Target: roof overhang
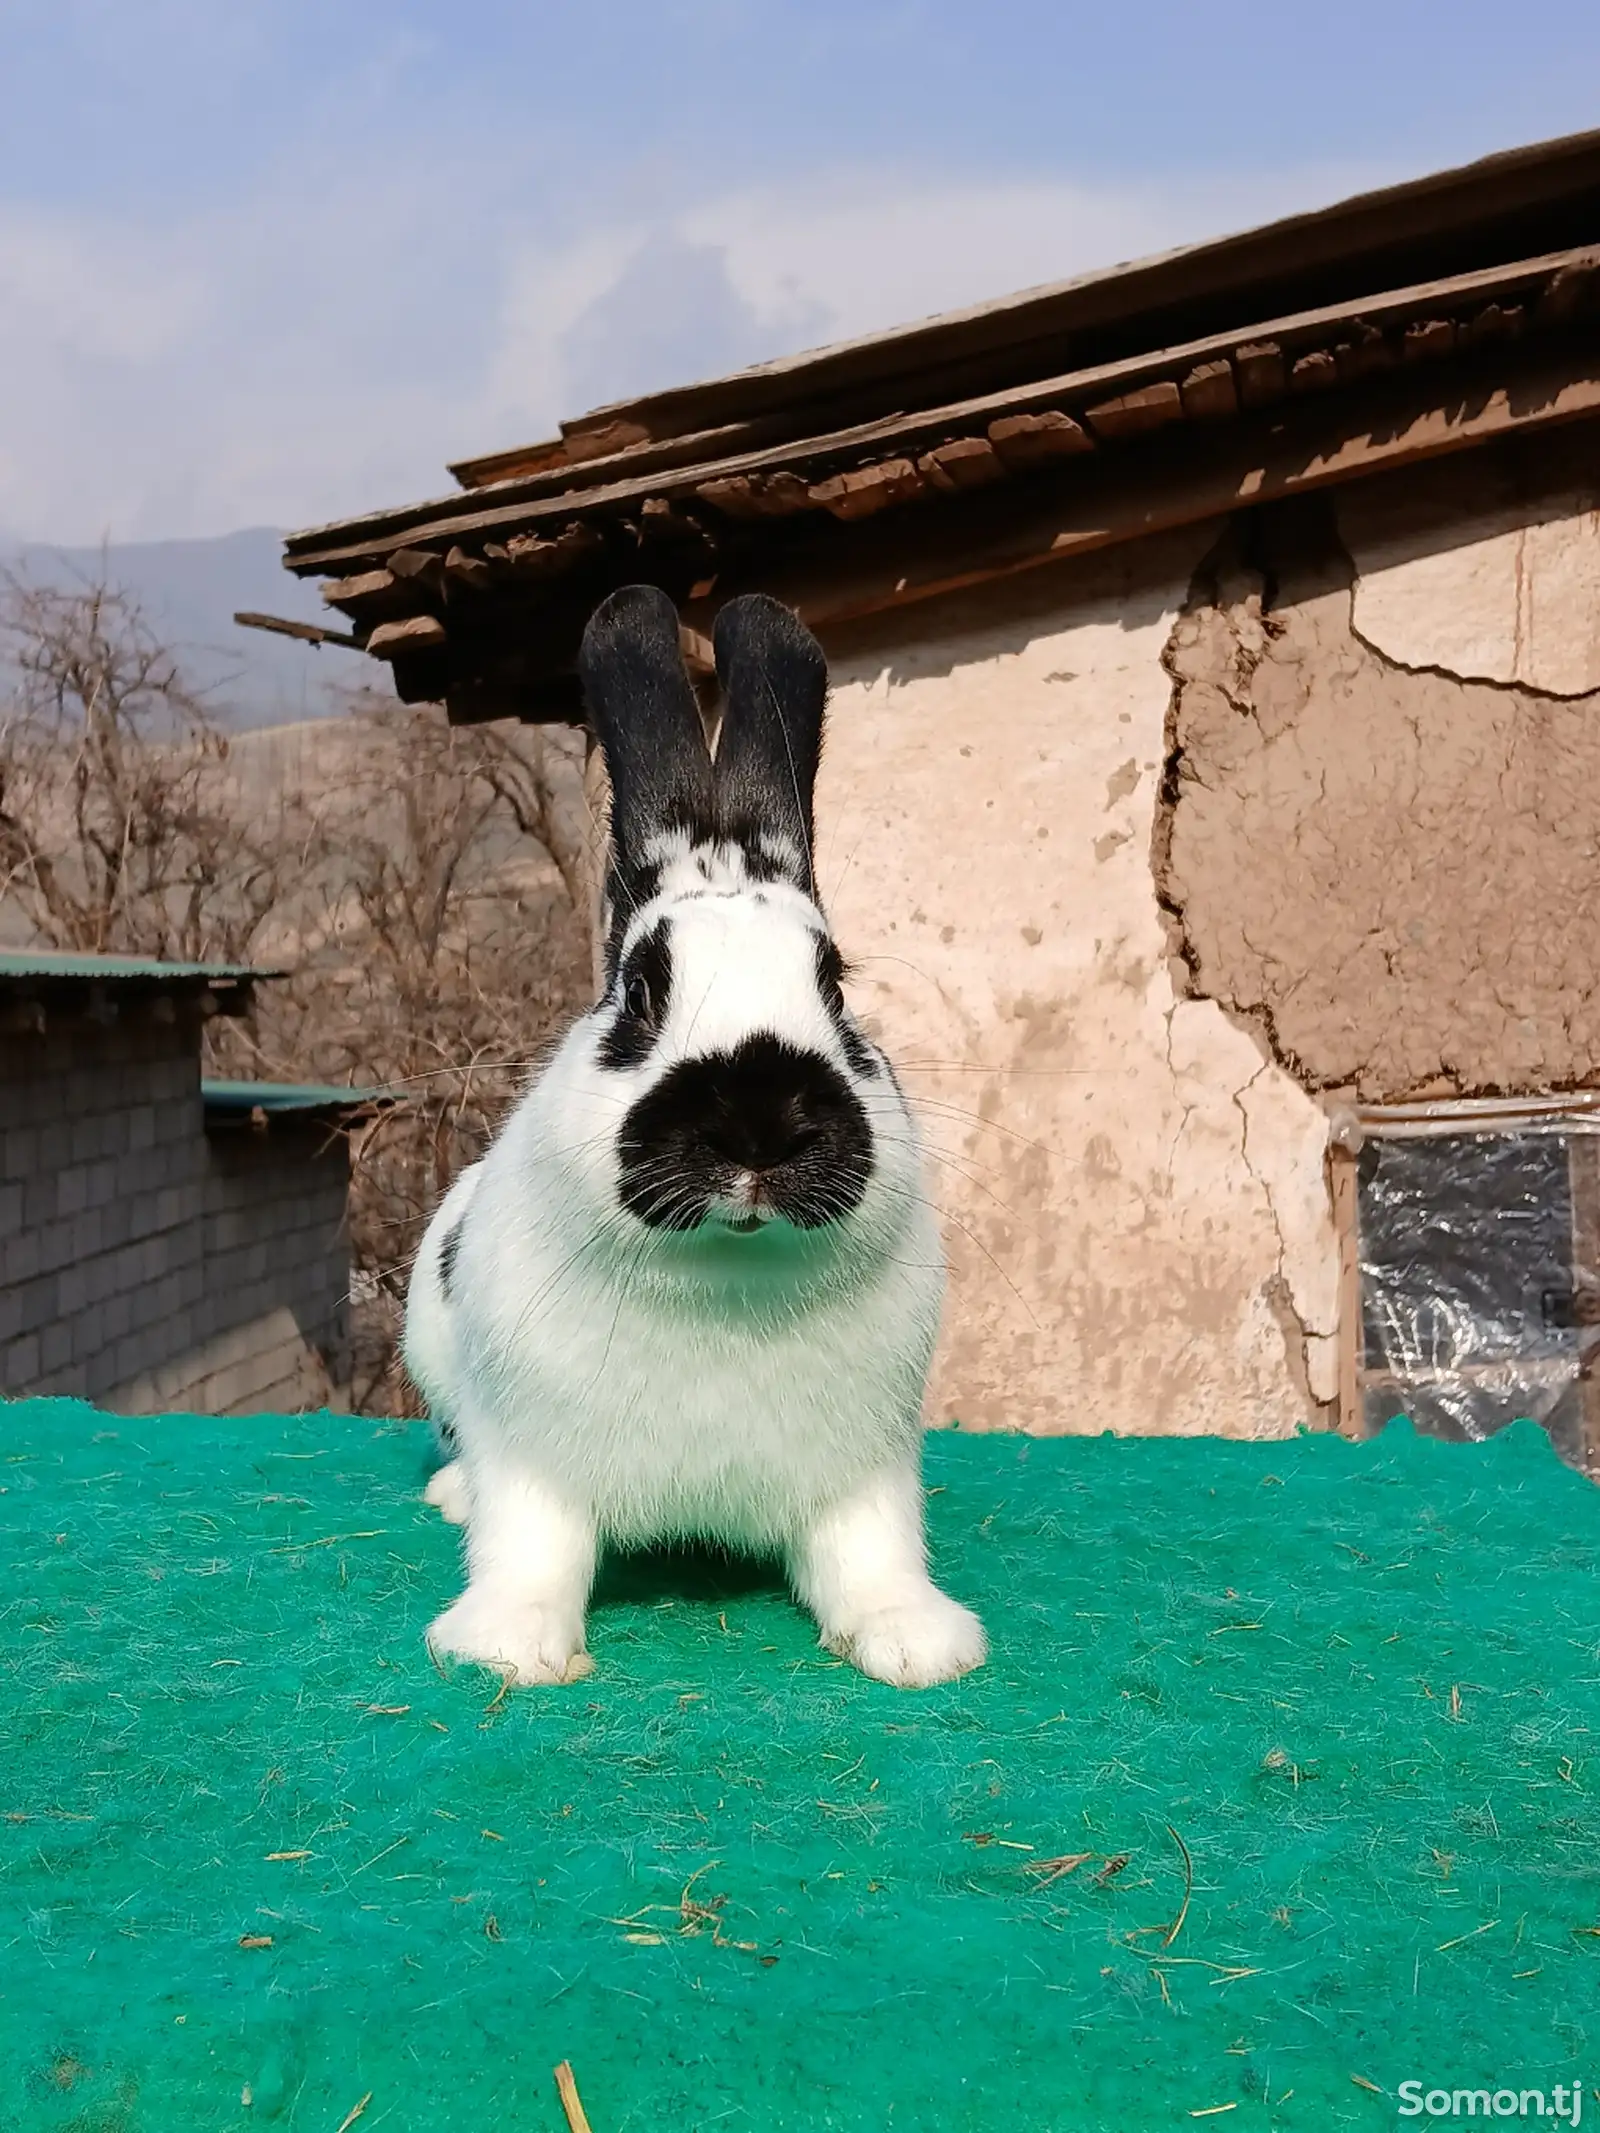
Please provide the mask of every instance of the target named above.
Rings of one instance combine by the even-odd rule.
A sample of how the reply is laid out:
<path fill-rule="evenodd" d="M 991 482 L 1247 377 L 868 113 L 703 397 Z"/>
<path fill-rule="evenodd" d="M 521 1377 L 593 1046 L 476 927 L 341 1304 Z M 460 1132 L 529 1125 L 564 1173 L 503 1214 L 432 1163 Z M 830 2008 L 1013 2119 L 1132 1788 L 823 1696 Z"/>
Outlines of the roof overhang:
<path fill-rule="evenodd" d="M 1600 415 L 1600 132 L 1524 150 L 1234 237 L 830 350 L 595 412 L 551 443 L 460 465 L 458 494 L 296 534 L 285 545 L 290 570 L 325 576 L 324 599 L 350 619 L 355 641 L 391 665 L 402 698 L 446 701 L 454 718 L 581 718 L 573 661 L 587 614 L 618 583 L 659 583 L 700 631 L 723 598 L 756 585 L 790 599 L 817 629 L 1231 510 Z"/>
<path fill-rule="evenodd" d="M 48 951 L 17 950 L 0 952 L 0 1032 L 43 1032 L 49 1025 L 65 1021 L 110 1025 L 131 1016 L 170 1023 L 181 1015 L 198 1019 L 248 1013 L 256 981 L 286 975 L 283 971 L 229 964 L 166 962 L 153 959 Z"/>

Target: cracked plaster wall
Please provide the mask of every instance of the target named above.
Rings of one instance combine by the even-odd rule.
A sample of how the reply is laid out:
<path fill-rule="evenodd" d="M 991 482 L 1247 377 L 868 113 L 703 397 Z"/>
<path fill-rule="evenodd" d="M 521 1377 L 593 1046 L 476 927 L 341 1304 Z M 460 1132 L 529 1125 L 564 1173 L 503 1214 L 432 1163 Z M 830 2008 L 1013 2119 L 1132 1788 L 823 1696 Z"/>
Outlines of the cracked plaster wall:
<path fill-rule="evenodd" d="M 1567 442 L 1555 490 L 1522 460 L 1474 461 L 1239 520 L 1211 552 L 1169 646 L 1175 774 L 1158 843 L 1158 872 L 1195 993 L 1219 1001 L 1310 1088 L 1351 1090 L 1366 1100 L 1557 1089 L 1593 1081 L 1600 1051 L 1600 546 L 1592 500 Z M 1450 672 L 1454 659 L 1486 678 Z"/>
<path fill-rule="evenodd" d="M 1600 455 L 1588 441 L 1564 434 L 1535 450 L 1467 455 L 1422 468 L 1403 482 L 1361 484 L 1334 499 L 1337 527 L 1354 569 L 1353 627 L 1373 648 L 1394 665 L 1522 686 L 1549 695 L 1578 697 L 1600 690 Z"/>
<path fill-rule="evenodd" d="M 857 961 L 854 999 L 888 1044 L 925 1122 L 934 1194 L 944 1212 L 953 1275 L 929 1418 L 983 1428 L 1273 1436 L 1328 1417 L 1335 1390 L 1336 1255 L 1324 1176 L 1325 1115 L 1253 1035 L 1209 1000 L 1178 997 L 1151 863 L 1171 685 L 1161 660 L 1198 562 L 1217 537 L 1215 526 L 972 594 L 835 637 L 830 739 L 819 790 L 819 881 L 846 953 Z"/>

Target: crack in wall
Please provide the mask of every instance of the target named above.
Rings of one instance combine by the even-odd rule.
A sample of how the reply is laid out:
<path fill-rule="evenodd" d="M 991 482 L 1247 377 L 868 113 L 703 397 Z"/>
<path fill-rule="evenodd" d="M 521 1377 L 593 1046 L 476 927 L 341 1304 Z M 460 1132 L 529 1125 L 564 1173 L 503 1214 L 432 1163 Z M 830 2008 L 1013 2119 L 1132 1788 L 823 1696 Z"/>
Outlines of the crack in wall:
<path fill-rule="evenodd" d="M 1584 855 L 1600 847 L 1600 691 L 1572 700 L 1534 687 L 1407 667 L 1368 642 L 1354 623 L 1358 576 L 1325 498 L 1239 513 L 1201 564 L 1160 656 L 1171 683 L 1150 862 L 1176 997 L 1211 1000 L 1303 1088 L 1387 1101 L 1414 1095 L 1543 1093 L 1592 1086 L 1600 1076 L 1600 973 L 1584 944 L 1600 933 L 1600 888 Z"/>

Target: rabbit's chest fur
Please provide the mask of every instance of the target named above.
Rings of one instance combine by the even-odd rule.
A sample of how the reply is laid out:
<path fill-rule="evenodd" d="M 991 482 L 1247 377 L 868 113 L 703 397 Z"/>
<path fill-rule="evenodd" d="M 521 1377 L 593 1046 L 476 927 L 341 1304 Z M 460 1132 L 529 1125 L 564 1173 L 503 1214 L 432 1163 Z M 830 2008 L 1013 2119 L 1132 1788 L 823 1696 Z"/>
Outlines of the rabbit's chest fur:
<path fill-rule="evenodd" d="M 579 1239 L 530 1211 L 523 1220 L 479 1221 L 476 1209 L 460 1268 L 455 1334 L 465 1396 L 453 1422 L 484 1487 L 501 1461 L 525 1462 L 618 1540 L 698 1536 L 749 1545 L 782 1544 L 848 1485 L 913 1446 L 921 1426 L 920 1397 L 938 1320 L 942 1283 L 936 1238 L 919 1251 L 915 1240 L 864 1278 L 789 1294 L 780 1275 L 757 1291 L 637 1280 L 619 1293 L 616 1268 L 604 1260 L 585 1267 Z M 473 1239 L 494 1243 L 494 1280 L 474 1265 Z M 761 1251 L 768 1240 L 729 1241 L 727 1252 Z M 487 1175 L 479 1198 L 491 1202 L 501 1181 Z"/>

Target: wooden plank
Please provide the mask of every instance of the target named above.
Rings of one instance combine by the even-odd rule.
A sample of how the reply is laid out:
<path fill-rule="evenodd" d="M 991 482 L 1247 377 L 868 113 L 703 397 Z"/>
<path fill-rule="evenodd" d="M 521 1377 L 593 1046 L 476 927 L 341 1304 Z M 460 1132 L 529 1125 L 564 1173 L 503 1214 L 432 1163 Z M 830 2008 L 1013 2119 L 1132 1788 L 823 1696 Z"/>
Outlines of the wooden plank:
<path fill-rule="evenodd" d="M 1269 340 L 1280 358 L 1284 346 L 1306 347 L 1356 319 L 1376 323 L 1479 295 L 1500 295 L 1540 285 L 1565 266 L 1600 262 L 1600 246 L 1574 248 L 1503 267 L 1421 284 L 1238 329 L 1114 363 L 1071 372 L 913 414 L 904 414 L 762 449 L 670 465 L 663 481 L 645 455 L 594 464 L 592 474 L 608 477 L 592 488 L 573 487 L 568 472 L 506 487 L 502 501 L 490 508 L 461 508 L 472 500 L 458 495 L 294 533 L 285 543 L 285 566 L 303 575 L 382 561 L 404 533 L 423 533 L 435 544 L 471 537 L 503 538 L 506 531 L 582 510 L 634 504 L 650 493 L 687 494 L 739 476 L 794 470 L 796 463 L 863 451 L 877 445 L 931 444 L 954 428 L 985 428 L 997 418 L 1046 409 L 1065 397 L 1083 399 L 1118 384 L 1130 389 L 1162 372 L 1178 373 L 1206 360 L 1236 352 L 1241 401 L 1253 405 L 1242 358 Z M 689 443 L 727 445 L 732 434 L 725 429 Z"/>
<path fill-rule="evenodd" d="M 1094 436 L 1101 440 L 1118 440 L 1144 434 L 1181 418 L 1183 410 L 1179 386 L 1171 380 L 1161 380 L 1119 396 L 1091 405 L 1084 410 L 1084 419 Z"/>
<path fill-rule="evenodd" d="M 1500 438 L 1531 433 L 1600 413 L 1600 347 L 1525 366 L 1509 382 L 1475 384 L 1451 370 L 1430 379 L 1431 397 L 1418 398 L 1422 374 L 1391 373 L 1344 402 L 1309 397 L 1225 426 L 1186 428 L 1133 462 L 1131 453 L 1085 460 L 1057 496 L 1019 509 L 1010 491 L 991 492 L 937 514 L 890 546 L 863 533 L 859 550 L 840 534 L 815 556 L 761 567 L 760 585 L 795 604 L 812 627 L 837 625 L 1257 504 L 1306 493 L 1367 474 L 1393 470 Z M 723 597 L 739 588 L 726 579 L 718 587 Z"/>
<path fill-rule="evenodd" d="M 1377 327 L 1357 321 L 1352 323 L 1348 336 L 1335 344 L 1332 351 L 1340 383 L 1355 383 L 1394 367 L 1399 360 L 1398 352 Z"/>
<path fill-rule="evenodd" d="M 809 484 L 798 474 L 781 471 L 765 475 L 755 474 L 699 484 L 694 494 L 702 501 L 738 521 L 787 516 L 816 509 Z"/>
<path fill-rule="evenodd" d="M 915 501 L 925 494 L 925 484 L 915 465 L 909 459 L 895 458 L 836 476 L 811 486 L 811 500 L 843 522 L 863 519 L 898 504 Z"/>
<path fill-rule="evenodd" d="M 986 486 L 1005 477 L 1006 468 L 994 446 L 986 436 L 959 439 L 938 447 L 917 459 L 918 470 L 931 487 L 949 493 Z"/>
<path fill-rule="evenodd" d="M 1241 404 L 1247 409 L 1267 405 L 1281 397 L 1286 389 L 1287 373 L 1282 349 L 1277 340 L 1253 340 L 1238 347 L 1234 356 L 1234 364 Z"/>
<path fill-rule="evenodd" d="M 320 590 L 324 604 L 363 619 L 385 619 L 391 614 L 403 611 L 414 599 L 410 588 L 386 569 L 377 569 L 349 577 L 326 581 Z"/>
<path fill-rule="evenodd" d="M 417 652 L 443 646 L 448 639 L 444 624 L 431 615 L 415 615 L 403 620 L 380 625 L 371 632 L 365 648 L 371 656 L 388 660 L 404 658 Z"/>
<path fill-rule="evenodd" d="M 451 591 L 462 590 L 472 593 L 486 593 L 493 587 L 497 575 L 492 564 L 484 559 L 471 556 L 459 546 L 453 546 L 445 557 L 444 566 L 446 582 Z"/>
<path fill-rule="evenodd" d="M 1426 361 L 1439 359 L 1449 354 L 1454 347 L 1456 336 L 1455 322 L 1449 319 L 1433 319 L 1408 326 L 1402 338 L 1402 356 L 1407 361 Z"/>
<path fill-rule="evenodd" d="M 987 424 L 987 437 L 1007 466 L 1014 472 L 1024 472 L 1094 450 L 1093 440 L 1078 422 L 1061 410 L 1049 409 L 1000 416 Z"/>
<path fill-rule="evenodd" d="M 1332 1144 L 1329 1153 L 1329 1177 L 1338 1260 L 1337 1287 L 1337 1428 L 1346 1437 L 1359 1438 L 1367 1435 L 1363 1397 L 1363 1368 L 1364 1340 L 1359 1257 L 1359 1181 L 1357 1152 Z"/>
<path fill-rule="evenodd" d="M 1238 413 L 1238 397 L 1231 360 L 1219 358 L 1195 366 L 1184 375 L 1179 386 L 1184 412 L 1192 419 L 1230 418 Z"/>
<path fill-rule="evenodd" d="M 1310 351 L 1296 359 L 1290 369 L 1290 389 L 1297 392 L 1330 388 L 1339 382 L 1338 364 L 1333 350 Z"/>
<path fill-rule="evenodd" d="M 240 626 L 280 635 L 315 646 L 330 645 L 358 650 L 362 648 L 360 640 L 354 635 L 299 621 L 252 611 L 240 611 L 233 614 L 233 621 Z"/>
<path fill-rule="evenodd" d="M 1514 304 L 1506 305 L 1494 302 L 1485 306 L 1467 322 L 1462 335 L 1463 345 L 1475 346 L 1494 341 L 1520 338 L 1526 322 L 1524 306 Z"/>
<path fill-rule="evenodd" d="M 604 546 L 602 536 L 592 527 L 581 522 L 573 522 L 560 532 L 553 535 L 517 534 L 512 536 L 504 550 L 504 567 L 515 584 L 531 584 L 559 578 L 569 570 L 598 555 Z"/>
<path fill-rule="evenodd" d="M 1580 312 L 1595 302 L 1598 269 L 1594 261 L 1573 261 L 1556 273 L 1539 298 L 1536 308 L 1536 323 L 1541 327 L 1558 327 L 1570 323 Z"/>
<path fill-rule="evenodd" d="M 447 470 L 463 489 L 476 491 L 510 479 L 535 475 L 557 467 L 564 469 L 571 465 L 564 438 L 544 440 L 449 464 Z"/>

